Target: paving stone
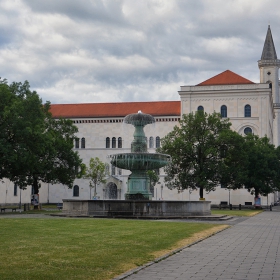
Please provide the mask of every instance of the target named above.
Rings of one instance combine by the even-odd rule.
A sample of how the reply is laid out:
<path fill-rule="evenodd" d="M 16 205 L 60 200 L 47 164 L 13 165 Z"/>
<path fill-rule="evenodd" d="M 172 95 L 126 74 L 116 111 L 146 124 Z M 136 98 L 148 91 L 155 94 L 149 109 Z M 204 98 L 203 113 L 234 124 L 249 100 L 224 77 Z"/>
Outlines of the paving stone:
<path fill-rule="evenodd" d="M 133 279 L 137 280 L 178 279 L 206 279 L 210 280 L 215 279 L 220 280 L 233 279 L 237 280 L 254 279 L 266 280 L 275 279 L 280 279 L 280 250 L 279 244 L 280 238 L 280 214 L 272 211 L 265 211 L 265 212 L 245 220 L 209 238 L 187 248 L 169 258 L 163 260 L 156 264 L 143 269 L 136 274 L 124 279 L 130 280 Z"/>

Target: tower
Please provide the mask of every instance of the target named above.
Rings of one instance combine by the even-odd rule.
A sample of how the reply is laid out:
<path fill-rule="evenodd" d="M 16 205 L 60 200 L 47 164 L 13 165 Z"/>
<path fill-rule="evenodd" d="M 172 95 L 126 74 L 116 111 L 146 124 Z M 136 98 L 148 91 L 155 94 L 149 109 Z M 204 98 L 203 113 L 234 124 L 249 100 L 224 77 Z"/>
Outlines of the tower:
<path fill-rule="evenodd" d="M 277 56 L 270 27 L 269 24 L 268 28 L 261 58 L 258 62 L 258 64 L 260 71 L 260 83 L 267 83 L 271 89 L 272 93 L 273 102 L 275 118 L 273 128 L 273 142 L 275 146 L 280 146 L 280 104 L 279 81 L 279 74 L 280 60 L 277 59 Z"/>

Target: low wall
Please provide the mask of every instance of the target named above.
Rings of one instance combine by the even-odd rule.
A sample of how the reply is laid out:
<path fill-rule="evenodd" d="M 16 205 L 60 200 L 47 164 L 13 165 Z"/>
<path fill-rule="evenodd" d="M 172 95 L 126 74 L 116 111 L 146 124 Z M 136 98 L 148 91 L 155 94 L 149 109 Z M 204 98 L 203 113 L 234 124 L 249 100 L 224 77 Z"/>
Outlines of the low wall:
<path fill-rule="evenodd" d="M 210 201 L 140 201 L 118 200 L 83 200 L 63 199 L 63 214 L 74 216 L 82 216 L 105 217 L 169 217 L 178 217 L 201 216 L 211 215 L 210 205 Z"/>

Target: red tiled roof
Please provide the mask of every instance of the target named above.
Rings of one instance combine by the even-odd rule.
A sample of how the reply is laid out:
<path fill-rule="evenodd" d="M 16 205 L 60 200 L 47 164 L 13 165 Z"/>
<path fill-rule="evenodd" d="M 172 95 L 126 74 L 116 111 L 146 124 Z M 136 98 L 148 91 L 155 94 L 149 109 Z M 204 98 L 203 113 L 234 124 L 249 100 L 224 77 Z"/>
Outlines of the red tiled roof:
<path fill-rule="evenodd" d="M 242 84 L 254 84 L 253 82 L 233 72 L 229 70 L 227 70 L 223 72 L 201 83 L 196 86 L 200 86 L 217 85 L 223 85 Z"/>
<path fill-rule="evenodd" d="M 74 118 L 107 117 L 123 117 L 127 115 L 132 113 L 136 113 L 140 110 L 144 113 L 150 114 L 154 116 L 180 116 L 180 101 L 159 101 L 157 102 L 133 102 L 111 103 L 95 103 L 73 104 L 51 104 L 50 112 L 51 112 L 54 118 Z"/>

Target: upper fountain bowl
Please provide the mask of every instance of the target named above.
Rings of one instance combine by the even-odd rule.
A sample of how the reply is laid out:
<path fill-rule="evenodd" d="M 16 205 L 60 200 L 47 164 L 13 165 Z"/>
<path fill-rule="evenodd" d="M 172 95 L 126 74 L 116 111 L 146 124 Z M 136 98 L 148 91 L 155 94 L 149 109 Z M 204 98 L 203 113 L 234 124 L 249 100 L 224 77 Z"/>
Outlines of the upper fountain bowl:
<path fill-rule="evenodd" d="M 146 126 L 144 125 L 155 123 L 155 121 L 154 117 L 148 114 L 143 113 L 140 111 L 137 112 L 139 113 L 135 113 L 127 115 L 124 119 L 124 123 L 131 124 L 135 126 Z"/>

